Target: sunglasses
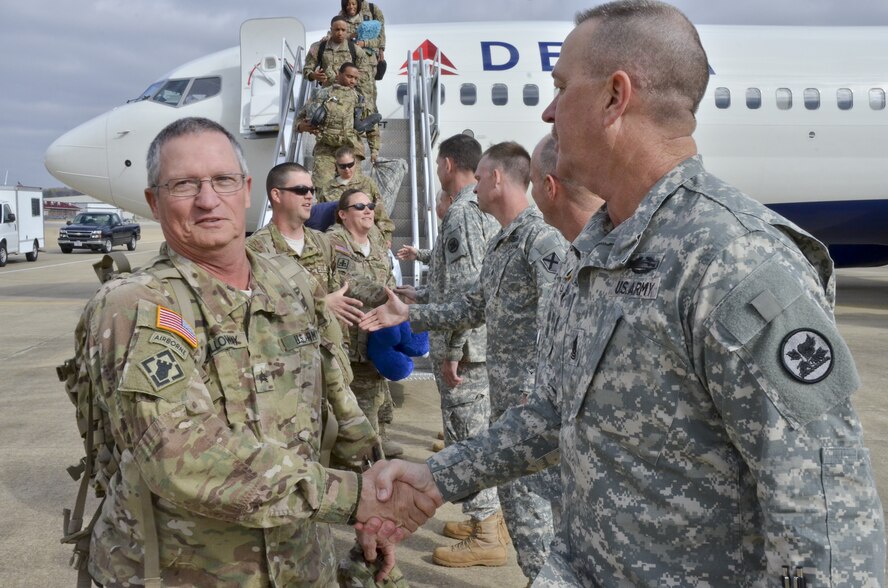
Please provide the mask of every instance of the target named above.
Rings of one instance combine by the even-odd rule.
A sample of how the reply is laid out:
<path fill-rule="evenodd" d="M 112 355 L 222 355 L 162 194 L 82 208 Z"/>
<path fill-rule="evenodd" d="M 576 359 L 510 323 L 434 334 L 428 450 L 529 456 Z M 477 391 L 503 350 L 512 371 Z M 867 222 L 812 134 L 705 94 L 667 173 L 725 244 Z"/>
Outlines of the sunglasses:
<path fill-rule="evenodd" d="M 299 185 L 289 187 L 278 187 L 279 190 L 292 192 L 300 196 L 305 196 L 309 194 L 315 194 L 316 190 L 313 186 Z"/>
<path fill-rule="evenodd" d="M 338 169 L 348 169 L 352 168 L 355 164 L 354 160 L 348 163 L 337 163 L 336 165 Z"/>
<path fill-rule="evenodd" d="M 353 208 L 359 211 L 363 211 L 366 208 L 370 210 L 374 210 L 377 204 L 370 202 L 372 203 L 359 203 L 351 205 L 345 207 L 346 209 Z"/>

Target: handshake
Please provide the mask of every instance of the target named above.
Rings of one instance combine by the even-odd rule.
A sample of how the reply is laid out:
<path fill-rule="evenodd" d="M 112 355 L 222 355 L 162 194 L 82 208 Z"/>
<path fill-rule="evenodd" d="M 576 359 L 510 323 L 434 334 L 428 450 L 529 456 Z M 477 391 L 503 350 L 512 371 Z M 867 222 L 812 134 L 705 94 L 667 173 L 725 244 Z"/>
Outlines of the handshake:
<path fill-rule="evenodd" d="M 436 485 L 427 465 L 396 460 L 390 461 L 381 460 L 362 474 L 362 489 L 355 517 L 358 542 L 362 546 L 366 561 L 375 562 L 378 554 L 384 558 L 376 579 L 381 582 L 395 566 L 394 546 L 424 524 L 443 503 L 443 498 Z"/>

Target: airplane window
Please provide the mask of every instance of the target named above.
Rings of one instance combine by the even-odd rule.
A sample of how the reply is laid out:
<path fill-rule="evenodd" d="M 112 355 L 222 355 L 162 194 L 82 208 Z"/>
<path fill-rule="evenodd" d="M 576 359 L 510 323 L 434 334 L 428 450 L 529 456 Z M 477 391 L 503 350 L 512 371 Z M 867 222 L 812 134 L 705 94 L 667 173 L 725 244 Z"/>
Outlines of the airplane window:
<path fill-rule="evenodd" d="M 746 104 L 749 109 L 757 109 L 761 107 L 762 101 L 762 97 L 760 89 L 756 88 L 747 88 L 746 93 Z"/>
<path fill-rule="evenodd" d="M 885 109 L 886 103 L 886 94 L 884 90 L 880 88 L 872 88 L 869 92 L 869 101 L 871 109 L 876 110 L 881 110 Z"/>
<path fill-rule="evenodd" d="M 731 99 L 730 90 L 725 87 L 717 87 L 715 90 L 715 103 L 717 108 L 721 109 L 725 109 L 729 108 L 731 103 Z"/>
<path fill-rule="evenodd" d="M 837 91 L 837 105 L 840 110 L 850 110 L 853 106 L 853 93 L 851 89 L 847 88 L 839 88 Z"/>
<path fill-rule="evenodd" d="M 508 87 L 504 84 L 499 83 L 492 86 L 491 96 L 493 104 L 499 106 L 506 105 L 508 101 Z"/>
<path fill-rule="evenodd" d="M 783 110 L 788 110 L 792 108 L 792 91 L 788 88 L 778 88 L 776 91 L 776 102 L 778 109 Z"/>
<path fill-rule="evenodd" d="M 185 90 L 191 80 L 185 79 L 179 80 L 170 80 L 166 81 L 162 88 L 155 94 L 152 100 L 163 104 L 175 106 L 179 103 Z"/>
<path fill-rule="evenodd" d="M 403 83 L 397 84 L 396 92 L 397 100 L 399 104 L 403 106 L 405 102 L 407 96 L 408 90 L 407 84 Z"/>
<path fill-rule="evenodd" d="M 221 77 L 208 77 L 206 78 L 196 78 L 193 82 L 183 103 L 186 105 L 206 99 L 219 94 L 221 90 Z"/>
<path fill-rule="evenodd" d="M 815 110 L 819 108 L 820 104 L 820 93 L 818 89 L 814 88 L 806 88 L 803 93 L 803 97 L 805 108 L 809 110 Z"/>
<path fill-rule="evenodd" d="M 525 105 L 530 106 L 534 106 L 538 105 L 539 101 L 539 89 L 537 85 L 533 84 L 526 84 L 523 88 L 523 100 Z"/>
<path fill-rule="evenodd" d="M 136 98 L 128 100 L 127 102 L 135 102 L 145 100 L 152 98 L 155 94 L 166 82 L 166 80 L 161 80 L 152 84 Z"/>
<path fill-rule="evenodd" d="M 477 90 L 475 84 L 465 83 L 460 86 L 460 102 L 464 105 L 475 105 L 477 98 Z"/>

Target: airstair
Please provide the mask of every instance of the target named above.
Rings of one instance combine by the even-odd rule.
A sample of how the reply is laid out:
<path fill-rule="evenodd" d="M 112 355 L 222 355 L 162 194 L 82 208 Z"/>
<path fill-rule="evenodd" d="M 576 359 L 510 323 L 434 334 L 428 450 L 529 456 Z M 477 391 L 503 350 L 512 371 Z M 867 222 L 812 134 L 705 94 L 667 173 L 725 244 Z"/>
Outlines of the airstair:
<path fill-rule="evenodd" d="M 273 165 L 290 161 L 298 162 L 310 168 L 314 136 L 295 131 L 297 114 L 310 98 L 317 84 L 302 77 L 302 71 L 307 50 L 304 29 L 296 18 L 256 19 L 244 22 L 241 29 L 241 58 L 242 78 L 247 82 L 242 86 L 241 121 L 241 136 L 277 133 Z M 381 136 L 380 160 L 400 159 L 407 160 L 408 172 L 394 198 L 386 197 L 386 209 L 396 226 L 391 249 L 396 252 L 404 243 L 431 250 L 437 235 L 437 220 L 435 214 L 435 147 L 438 137 L 438 115 L 441 102 L 440 60 L 427 60 L 419 50 L 407 56 L 407 88 L 402 111 L 384 119 L 380 126 Z M 418 262 L 411 263 L 401 262 L 404 284 L 419 285 L 427 268 Z M 267 223 L 272 213 L 266 201 L 264 213 L 256 230 Z M 364 160 L 364 174 L 370 174 L 370 160 Z"/>

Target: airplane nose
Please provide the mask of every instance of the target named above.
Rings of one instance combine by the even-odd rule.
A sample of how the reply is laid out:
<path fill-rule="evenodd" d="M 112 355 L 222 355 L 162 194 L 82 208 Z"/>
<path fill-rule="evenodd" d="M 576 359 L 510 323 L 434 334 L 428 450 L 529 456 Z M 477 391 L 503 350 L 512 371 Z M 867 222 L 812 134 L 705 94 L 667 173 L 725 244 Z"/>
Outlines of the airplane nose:
<path fill-rule="evenodd" d="M 49 173 L 66 185 L 83 193 L 106 201 L 111 195 L 107 162 L 106 135 L 108 115 L 103 114 L 71 130 L 54 141 L 45 152 L 44 164 Z"/>

